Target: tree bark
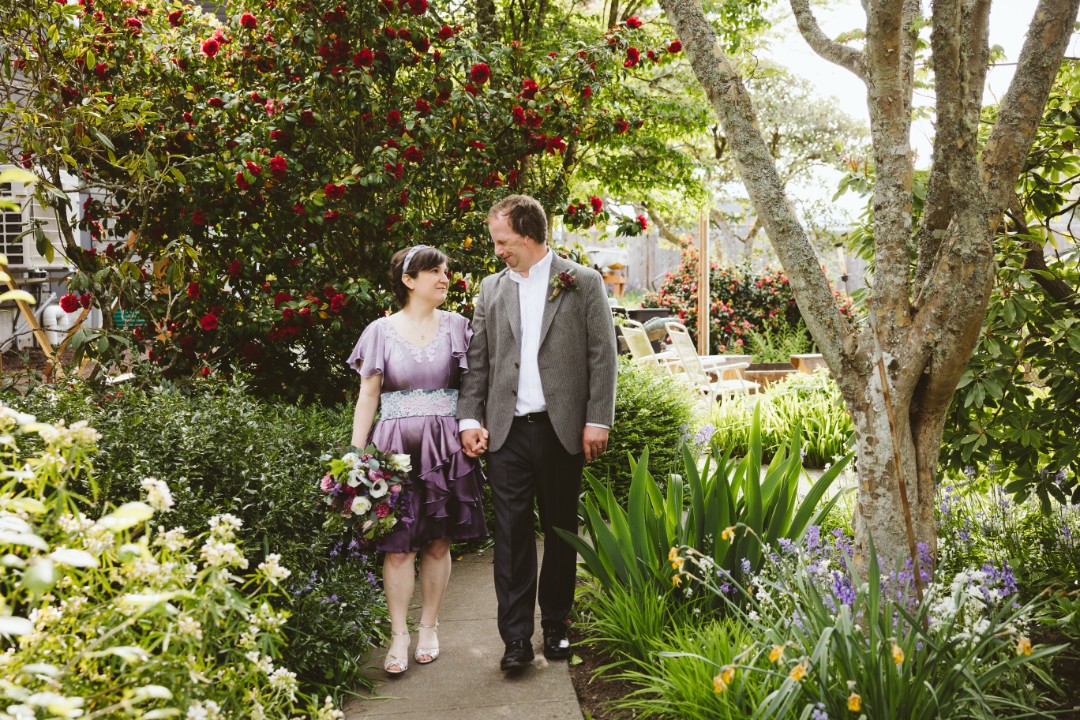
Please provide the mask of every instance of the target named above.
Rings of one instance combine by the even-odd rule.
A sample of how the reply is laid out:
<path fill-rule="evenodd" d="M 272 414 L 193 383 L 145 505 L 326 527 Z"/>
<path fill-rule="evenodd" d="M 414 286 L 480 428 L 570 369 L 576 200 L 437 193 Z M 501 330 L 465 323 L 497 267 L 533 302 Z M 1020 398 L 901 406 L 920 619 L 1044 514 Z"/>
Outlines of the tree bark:
<path fill-rule="evenodd" d="M 854 422 L 859 487 L 856 508 L 856 565 L 865 569 L 870 540 L 889 565 L 910 555 L 909 537 L 936 552 L 934 509 L 935 480 L 946 411 L 978 338 L 994 277 L 992 238 L 1030 146 L 1070 34 L 1080 0 L 1040 0 L 1013 81 L 1002 104 L 999 120 L 981 156 L 977 132 L 988 51 L 986 44 L 989 0 L 934 0 L 931 44 L 937 81 L 937 132 L 926 212 L 916 235 L 912 226 L 913 158 L 909 142 L 917 29 L 922 19 L 918 0 L 863 0 L 867 16 L 865 53 L 827 38 L 817 25 L 806 0 L 790 0 L 801 32 L 816 52 L 855 73 L 866 82 L 876 169 L 874 212 L 876 267 L 867 327 L 857 328 L 837 311 L 820 263 L 784 194 L 784 186 L 760 132 L 751 99 L 702 10 L 699 0 L 660 0 L 720 121 L 724 138 L 760 220 L 783 265 L 804 318 L 837 382 Z M 905 487 L 909 510 L 901 501 L 900 488 Z M 885 367 L 885 388 L 878 364 Z"/>

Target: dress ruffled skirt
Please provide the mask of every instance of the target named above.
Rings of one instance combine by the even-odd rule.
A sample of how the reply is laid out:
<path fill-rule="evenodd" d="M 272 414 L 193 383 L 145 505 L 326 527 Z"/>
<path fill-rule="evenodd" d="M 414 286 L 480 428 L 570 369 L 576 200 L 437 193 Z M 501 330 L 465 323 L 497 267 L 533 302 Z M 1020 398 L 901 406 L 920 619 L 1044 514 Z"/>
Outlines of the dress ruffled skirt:
<path fill-rule="evenodd" d="M 382 452 L 408 453 L 412 461 L 412 469 L 403 507 L 399 509 L 399 521 L 394 530 L 376 541 L 376 549 L 383 552 L 415 552 L 433 540 L 446 538 L 455 541 L 485 538 L 488 533 L 482 505 L 482 490 L 485 479 L 478 461 L 463 454 L 458 435 L 457 422 L 452 416 L 419 416 L 382 421 L 376 423 L 371 440 Z"/>

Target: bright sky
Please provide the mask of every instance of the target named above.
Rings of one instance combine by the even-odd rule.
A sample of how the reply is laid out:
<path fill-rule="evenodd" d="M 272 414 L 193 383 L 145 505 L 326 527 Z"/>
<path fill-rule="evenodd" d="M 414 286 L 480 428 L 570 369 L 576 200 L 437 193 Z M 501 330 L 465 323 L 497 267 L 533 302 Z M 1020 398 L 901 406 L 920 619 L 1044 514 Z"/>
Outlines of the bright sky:
<path fill-rule="evenodd" d="M 869 125 L 865 88 L 862 82 L 846 70 L 820 58 L 803 40 L 788 10 L 783 21 L 774 27 L 774 39 L 764 55 L 811 81 L 820 89 L 822 102 L 835 101 L 838 107 L 851 116 Z M 1033 0 L 994 0 L 990 20 L 990 45 L 1000 45 L 1006 57 L 1002 64 L 989 68 L 984 102 L 989 103 L 1002 97 L 1014 72 L 1014 62 L 1018 59 L 1029 23 L 1037 3 Z M 832 0 L 825 6 L 815 3 L 814 12 L 824 32 L 831 37 L 865 26 L 865 17 L 860 0 Z M 920 165 L 926 166 L 931 156 L 932 124 L 928 121 L 919 121 L 912 127 L 912 142 Z M 1080 54 L 1080 36 L 1075 33 L 1066 54 L 1074 57 Z M 931 105 L 933 100 L 931 96 L 916 97 L 916 104 Z M 807 195 L 807 190 L 793 188 L 793 195 Z M 835 190 L 834 186 L 821 189 L 828 197 Z M 854 196 L 848 195 L 847 199 L 854 201 Z"/>

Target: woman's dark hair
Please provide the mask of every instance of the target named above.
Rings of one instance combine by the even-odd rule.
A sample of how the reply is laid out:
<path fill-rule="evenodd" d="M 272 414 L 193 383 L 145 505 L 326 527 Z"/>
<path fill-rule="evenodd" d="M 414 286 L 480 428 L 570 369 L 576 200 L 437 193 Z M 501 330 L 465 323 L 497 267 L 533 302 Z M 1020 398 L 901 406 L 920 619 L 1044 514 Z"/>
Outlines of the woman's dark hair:
<path fill-rule="evenodd" d="M 438 267 L 444 264 L 448 264 L 448 257 L 438 249 L 426 246 L 419 246 L 409 259 L 407 275 L 415 278 L 420 272 Z M 404 307 L 408 303 L 409 289 L 403 282 L 401 275 L 406 256 L 415 248 L 410 247 L 399 250 L 392 256 L 389 277 L 391 289 L 400 307 Z"/>
<path fill-rule="evenodd" d="M 543 207 L 538 200 L 526 195 L 510 195 L 496 203 L 487 214 L 489 220 L 505 214 L 511 229 L 520 236 L 527 237 L 540 244 L 546 244 L 547 224 L 546 214 Z"/>

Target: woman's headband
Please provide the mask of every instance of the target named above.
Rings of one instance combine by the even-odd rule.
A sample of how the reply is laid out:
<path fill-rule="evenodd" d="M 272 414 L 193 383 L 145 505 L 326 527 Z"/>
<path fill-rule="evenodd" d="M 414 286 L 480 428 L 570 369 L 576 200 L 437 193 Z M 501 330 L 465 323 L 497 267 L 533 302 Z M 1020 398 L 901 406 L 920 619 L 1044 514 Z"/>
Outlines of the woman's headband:
<path fill-rule="evenodd" d="M 407 274 L 410 261 L 418 251 L 430 247 L 426 245 L 416 245 L 411 248 L 406 255 L 402 267 L 402 275 Z"/>

